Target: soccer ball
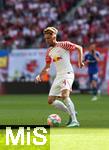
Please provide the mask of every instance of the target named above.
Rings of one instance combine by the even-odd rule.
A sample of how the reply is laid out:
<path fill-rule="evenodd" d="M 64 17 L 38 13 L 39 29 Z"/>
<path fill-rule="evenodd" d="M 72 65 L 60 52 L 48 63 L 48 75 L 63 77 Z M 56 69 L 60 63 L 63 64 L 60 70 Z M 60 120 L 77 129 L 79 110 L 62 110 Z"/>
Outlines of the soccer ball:
<path fill-rule="evenodd" d="M 61 122 L 61 119 L 59 115 L 55 114 L 52 114 L 48 116 L 47 120 L 47 124 L 51 126 L 52 127 L 56 127 L 60 126 Z"/>

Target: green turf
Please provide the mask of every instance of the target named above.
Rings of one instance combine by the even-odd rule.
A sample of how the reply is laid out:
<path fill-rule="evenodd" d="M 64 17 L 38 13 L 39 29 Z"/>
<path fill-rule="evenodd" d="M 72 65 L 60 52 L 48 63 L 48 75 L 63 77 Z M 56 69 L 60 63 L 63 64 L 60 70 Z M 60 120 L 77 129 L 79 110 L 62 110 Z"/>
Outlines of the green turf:
<path fill-rule="evenodd" d="M 82 150 L 109 150 L 109 129 L 91 128 L 81 128 L 73 129 L 69 129 L 63 128 L 65 129 L 59 129 L 61 130 L 56 129 L 52 129 L 51 132 L 51 150 Z"/>
<path fill-rule="evenodd" d="M 89 95 L 85 95 L 75 94 L 70 96 L 75 104 L 78 115 L 78 119 L 80 122 L 81 127 L 72 129 L 63 128 L 68 119 L 68 115 L 65 113 L 55 109 L 47 104 L 47 95 L 41 94 L 43 95 L 8 95 L 0 96 L 0 123 L 1 125 L 5 124 L 6 125 L 10 124 L 10 125 L 14 124 L 23 125 L 31 125 L 29 124 L 36 125 L 43 125 L 47 124 L 47 116 L 53 113 L 56 113 L 60 115 L 62 119 L 62 123 L 60 128 L 52 128 L 51 131 L 51 150 L 60 150 L 60 145 L 62 150 L 72 150 L 70 149 L 79 150 L 108 150 L 109 148 L 109 96 L 105 95 L 100 96 L 98 101 L 91 101 L 91 96 Z M 11 147 L 11 150 L 15 150 L 15 147 Z M 21 148 L 16 148 L 20 150 Z"/>
<path fill-rule="evenodd" d="M 60 111 L 47 104 L 47 95 L 8 95 L 6 96 L 0 96 L 0 124 L 36 124 L 41 125 L 46 124 L 47 116 L 50 114 L 54 113 L 58 113 L 62 118 L 62 125 L 63 127 L 68 118 L 68 116 L 67 114 Z M 71 97 L 75 104 L 77 112 L 78 112 L 78 120 L 80 121 L 81 127 L 82 128 L 104 128 L 109 127 L 109 96 L 101 96 L 98 101 L 91 101 L 91 96 L 87 95 L 72 95 Z"/>

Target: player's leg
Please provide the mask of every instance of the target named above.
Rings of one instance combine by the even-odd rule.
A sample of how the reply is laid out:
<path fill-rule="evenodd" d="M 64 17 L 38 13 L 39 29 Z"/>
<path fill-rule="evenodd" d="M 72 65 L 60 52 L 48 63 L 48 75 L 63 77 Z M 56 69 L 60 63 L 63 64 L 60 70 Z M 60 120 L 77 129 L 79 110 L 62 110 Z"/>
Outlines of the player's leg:
<path fill-rule="evenodd" d="M 58 101 L 58 96 L 60 96 L 60 89 L 59 84 L 58 84 L 60 79 L 56 78 L 55 79 L 51 87 L 48 98 L 48 103 L 58 109 L 65 112 L 69 113 L 68 110 L 68 109 L 64 103 L 59 100 Z"/>
<path fill-rule="evenodd" d="M 97 83 L 98 79 L 98 72 L 97 74 L 93 74 L 91 84 L 92 88 L 93 96 L 92 100 L 95 101 L 93 100 L 97 100 L 97 95 L 98 87 L 97 89 L 98 85 Z"/>
<path fill-rule="evenodd" d="M 63 77 L 61 76 L 56 78 L 53 83 L 49 93 L 48 102 L 50 104 L 54 106 L 54 107 L 59 109 L 63 111 L 68 113 L 72 118 L 71 121 L 74 120 L 72 121 L 76 120 L 74 121 L 77 123 L 72 125 L 75 126 L 79 125 L 76 118 L 75 114 L 74 105 L 73 105 L 71 100 L 70 100 L 69 96 L 72 85 L 74 78 L 74 74 L 67 74 L 67 75 Z M 68 98 L 65 99 L 66 106 L 63 102 L 62 102 L 58 100 L 57 101 L 57 96 L 64 97 L 64 93 L 65 94 L 69 95 L 67 96 Z M 69 104 L 69 102 L 71 106 L 69 107 L 68 108 Z M 65 89 L 68 89 L 66 93 Z M 66 78 L 67 76 L 67 80 Z M 73 113 L 72 111 L 73 109 Z M 73 114 L 74 112 L 74 116 Z"/>
<path fill-rule="evenodd" d="M 75 108 L 73 103 L 69 96 L 70 95 L 70 91 L 71 90 L 65 89 L 63 90 L 62 91 L 62 97 L 69 111 L 69 113 L 71 117 L 71 121 L 69 125 L 67 126 L 70 127 L 79 126 L 79 124 L 76 117 Z"/>
<path fill-rule="evenodd" d="M 97 93 L 97 82 L 98 81 L 94 80 L 92 82 L 93 91 L 93 95 L 95 95 L 96 97 Z"/>
<path fill-rule="evenodd" d="M 56 96 L 48 96 L 48 104 L 49 104 L 62 111 L 69 113 L 69 111 L 65 104 L 59 100 L 58 101 L 58 97 Z"/>
<path fill-rule="evenodd" d="M 92 84 L 93 96 L 92 101 L 98 100 L 97 99 L 97 82 L 98 81 L 94 80 L 93 79 Z"/>
<path fill-rule="evenodd" d="M 60 88 L 61 92 L 61 95 L 69 111 L 69 113 L 71 117 L 71 121 L 68 127 L 79 126 L 79 124 L 76 118 L 76 114 L 73 102 L 72 101 L 69 96 L 70 94 L 71 88 L 72 90 L 72 86 L 74 79 L 74 73 L 69 73 L 65 75 L 64 75 L 62 79 L 61 80 L 60 84 L 61 90 Z"/>

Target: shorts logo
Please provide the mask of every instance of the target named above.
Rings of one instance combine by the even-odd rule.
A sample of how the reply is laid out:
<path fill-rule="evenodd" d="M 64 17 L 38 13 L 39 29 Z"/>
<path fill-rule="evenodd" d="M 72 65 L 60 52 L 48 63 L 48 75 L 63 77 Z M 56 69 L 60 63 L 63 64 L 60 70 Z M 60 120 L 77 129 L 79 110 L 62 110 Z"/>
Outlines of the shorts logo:
<path fill-rule="evenodd" d="M 63 80 L 63 88 L 65 86 L 70 87 L 70 85 L 69 81 L 65 80 Z"/>
<path fill-rule="evenodd" d="M 66 85 L 66 80 L 65 81 L 64 79 L 63 84 Z"/>

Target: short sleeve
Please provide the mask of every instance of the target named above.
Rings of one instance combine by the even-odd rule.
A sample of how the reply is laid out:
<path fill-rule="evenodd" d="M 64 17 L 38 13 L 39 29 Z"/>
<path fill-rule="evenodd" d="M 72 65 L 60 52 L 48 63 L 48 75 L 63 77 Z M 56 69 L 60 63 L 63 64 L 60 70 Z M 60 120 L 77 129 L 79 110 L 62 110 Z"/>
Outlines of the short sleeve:
<path fill-rule="evenodd" d="M 99 52 L 97 50 L 96 55 L 96 56 L 100 58 L 101 56 Z"/>
<path fill-rule="evenodd" d="M 88 52 L 85 52 L 83 58 L 84 61 L 86 61 L 88 57 Z"/>
<path fill-rule="evenodd" d="M 61 47 L 65 49 L 66 50 L 70 51 L 71 52 L 75 49 L 76 45 L 75 44 L 68 41 L 65 41 L 61 43 Z"/>

